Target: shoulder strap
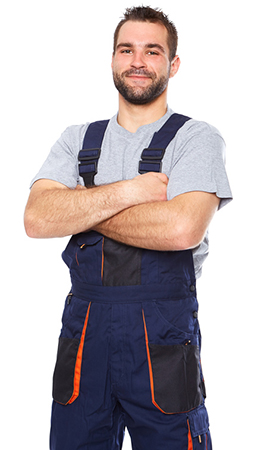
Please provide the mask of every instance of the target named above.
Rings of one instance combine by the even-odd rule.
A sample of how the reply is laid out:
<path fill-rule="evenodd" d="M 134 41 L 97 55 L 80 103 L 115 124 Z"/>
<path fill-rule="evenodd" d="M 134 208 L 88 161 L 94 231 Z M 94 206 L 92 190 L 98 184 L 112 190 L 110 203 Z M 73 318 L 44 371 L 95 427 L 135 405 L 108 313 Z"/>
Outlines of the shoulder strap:
<path fill-rule="evenodd" d="M 186 116 L 175 113 L 170 116 L 170 117 L 160 129 L 159 131 L 154 133 L 153 137 L 149 146 L 143 150 L 139 164 L 139 173 L 142 174 L 149 172 L 161 172 L 162 166 L 162 160 L 164 156 L 167 147 L 178 131 L 190 118 Z"/>
<path fill-rule="evenodd" d="M 139 164 L 139 173 L 141 174 L 153 171 L 156 172 L 161 172 L 162 166 L 162 161 L 167 147 L 178 131 L 190 117 L 174 113 L 165 123 L 158 132 L 155 132 L 148 148 L 143 150 Z M 94 177 L 97 173 L 98 162 L 100 155 L 102 142 L 109 120 L 105 120 L 92 123 L 88 126 L 84 139 L 83 148 L 78 154 L 79 163 L 79 175 L 83 177 L 85 186 L 90 186 L 94 185 Z"/>
<path fill-rule="evenodd" d="M 102 142 L 109 120 L 105 120 L 92 123 L 88 126 L 84 139 L 83 144 L 83 149 L 79 153 L 78 157 L 79 163 L 79 174 L 84 180 L 85 186 L 90 186 L 94 185 L 94 177 L 97 173 L 98 162 L 100 155 Z"/>

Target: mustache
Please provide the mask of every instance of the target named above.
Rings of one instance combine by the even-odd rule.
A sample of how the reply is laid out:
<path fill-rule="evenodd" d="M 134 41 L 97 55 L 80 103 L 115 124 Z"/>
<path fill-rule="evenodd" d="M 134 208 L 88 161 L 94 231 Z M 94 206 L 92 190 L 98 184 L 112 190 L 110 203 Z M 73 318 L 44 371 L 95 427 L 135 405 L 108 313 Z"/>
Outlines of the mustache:
<path fill-rule="evenodd" d="M 150 78 L 154 79 L 155 77 L 156 76 L 152 73 L 144 69 L 130 69 L 122 73 L 122 76 L 140 75 L 143 75 Z"/>

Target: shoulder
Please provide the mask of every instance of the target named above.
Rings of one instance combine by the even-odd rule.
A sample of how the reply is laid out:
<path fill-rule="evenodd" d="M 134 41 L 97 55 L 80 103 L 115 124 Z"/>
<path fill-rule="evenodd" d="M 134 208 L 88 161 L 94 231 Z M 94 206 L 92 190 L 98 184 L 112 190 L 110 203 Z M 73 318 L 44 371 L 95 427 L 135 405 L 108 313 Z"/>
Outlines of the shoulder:
<path fill-rule="evenodd" d="M 72 150 L 79 151 L 79 149 L 82 145 L 85 134 L 87 129 L 89 125 L 89 121 L 88 123 L 77 125 L 72 125 L 67 127 L 63 132 L 57 142 L 67 146 L 68 147 Z"/>
<path fill-rule="evenodd" d="M 204 121 L 194 120 L 196 119 L 190 119 L 181 127 L 178 133 L 180 138 L 186 139 L 190 137 L 200 135 L 218 137 L 222 139 L 224 139 L 223 138 L 219 130 L 214 126 Z"/>
<path fill-rule="evenodd" d="M 198 155 L 202 154 L 206 157 L 208 155 L 213 157 L 215 155 L 219 155 L 225 158 L 225 142 L 223 137 L 220 131 L 214 126 L 206 122 L 193 119 L 190 119 L 180 128 L 178 132 L 176 137 L 175 148 L 176 157 L 178 158 L 185 153 L 193 153 Z"/>

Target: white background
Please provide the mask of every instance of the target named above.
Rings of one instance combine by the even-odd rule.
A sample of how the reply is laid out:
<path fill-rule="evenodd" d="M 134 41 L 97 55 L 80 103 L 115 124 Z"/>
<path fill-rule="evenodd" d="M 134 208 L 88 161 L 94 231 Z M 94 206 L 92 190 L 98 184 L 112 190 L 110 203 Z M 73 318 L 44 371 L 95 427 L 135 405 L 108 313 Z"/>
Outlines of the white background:
<path fill-rule="evenodd" d="M 110 68 L 113 32 L 126 7 L 141 4 L 137 2 L 113 1 L 61 0 L 29 1 L 10 0 L 3 3 L 0 13 L 1 53 L 1 235 L 1 388 L 1 439 L 5 449 L 48 450 L 51 397 L 51 385 L 63 302 L 70 286 L 67 269 L 59 257 L 68 239 L 32 240 L 26 236 L 23 227 L 23 212 L 29 192 L 29 183 L 47 155 L 51 146 L 67 126 L 110 117 L 117 112 L 117 94 L 113 86 Z M 179 32 L 179 54 L 182 62 L 179 74 L 170 82 L 169 105 L 176 111 L 212 123 L 221 131 L 227 143 L 227 169 L 235 200 L 217 214 L 210 228 L 211 252 L 198 285 L 200 320 L 203 337 L 202 359 L 208 394 L 207 405 L 210 417 L 212 436 L 215 450 L 246 449 L 258 448 L 260 422 L 260 301 L 261 297 L 260 256 L 260 206 L 258 188 L 260 169 L 260 10 L 257 1 L 223 0 L 182 0 L 178 1 L 160 0 L 150 6 L 161 7 L 175 23 Z M 128 435 L 123 450 L 131 449 Z"/>

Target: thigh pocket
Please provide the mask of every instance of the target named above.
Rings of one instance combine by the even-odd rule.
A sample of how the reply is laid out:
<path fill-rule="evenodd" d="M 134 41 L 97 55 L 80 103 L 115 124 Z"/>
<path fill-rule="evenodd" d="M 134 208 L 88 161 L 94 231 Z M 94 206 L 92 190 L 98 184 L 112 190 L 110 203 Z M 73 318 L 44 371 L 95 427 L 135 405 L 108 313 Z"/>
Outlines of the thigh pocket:
<path fill-rule="evenodd" d="M 203 448 L 207 450 L 211 450 L 212 448 L 211 438 L 209 430 L 209 420 L 207 411 L 204 405 L 201 405 L 200 407 L 192 411 L 188 414 L 188 418 L 189 438 L 193 444 L 193 449 L 201 450 Z"/>
<path fill-rule="evenodd" d="M 199 406 L 203 401 L 201 386 L 202 386 L 200 373 L 199 346 L 188 343 L 183 345 L 164 345 L 150 344 L 148 338 L 145 320 L 143 315 L 144 322 L 145 336 L 149 371 L 152 402 L 161 412 L 168 414 L 187 412 Z"/>
<path fill-rule="evenodd" d="M 64 405 L 70 404 L 75 401 L 79 394 L 80 387 L 81 371 L 83 350 L 91 303 L 90 302 L 87 312 L 80 339 L 61 337 L 59 339 L 57 357 L 53 378 L 53 398 L 55 401 Z"/>

